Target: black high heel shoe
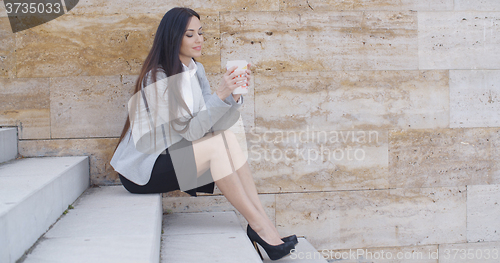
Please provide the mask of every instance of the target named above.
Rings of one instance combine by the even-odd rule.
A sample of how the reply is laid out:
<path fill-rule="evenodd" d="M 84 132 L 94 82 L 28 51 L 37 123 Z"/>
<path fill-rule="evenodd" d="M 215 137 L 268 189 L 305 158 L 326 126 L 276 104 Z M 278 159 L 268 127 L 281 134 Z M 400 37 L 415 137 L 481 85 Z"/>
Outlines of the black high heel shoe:
<path fill-rule="evenodd" d="M 297 244 L 298 242 L 298 240 L 295 234 L 294 235 L 286 236 L 288 237 L 283 237 L 281 240 L 285 242 L 294 242 L 292 243 Z"/>
<path fill-rule="evenodd" d="M 257 243 L 262 246 L 271 260 L 277 260 L 282 258 L 288 255 L 295 246 L 294 243 L 289 241 L 279 245 L 271 245 L 266 242 L 247 224 L 247 235 L 252 242 L 254 246 L 262 260 L 264 260 L 257 245 Z"/>

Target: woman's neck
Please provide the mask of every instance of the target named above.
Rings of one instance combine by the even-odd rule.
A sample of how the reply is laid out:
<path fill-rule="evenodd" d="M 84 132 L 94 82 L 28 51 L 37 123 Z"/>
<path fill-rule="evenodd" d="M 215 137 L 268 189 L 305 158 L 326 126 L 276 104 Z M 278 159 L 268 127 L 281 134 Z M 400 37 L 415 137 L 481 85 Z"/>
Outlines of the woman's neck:
<path fill-rule="evenodd" d="M 188 57 L 180 57 L 180 61 L 187 67 L 188 67 L 190 63 L 192 58 Z"/>

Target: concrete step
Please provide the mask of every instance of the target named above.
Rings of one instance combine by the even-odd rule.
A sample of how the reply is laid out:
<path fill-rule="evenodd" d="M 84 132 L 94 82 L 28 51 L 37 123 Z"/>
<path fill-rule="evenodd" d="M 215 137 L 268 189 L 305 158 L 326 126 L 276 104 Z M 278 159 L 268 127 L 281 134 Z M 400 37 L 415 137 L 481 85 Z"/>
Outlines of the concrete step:
<path fill-rule="evenodd" d="M 37 240 L 61 215 L 67 209 L 68 205 L 74 202 L 89 185 L 89 166 L 88 157 L 51 157 L 18 159 L 7 162 L 0 165 L 0 262 L 14 262 L 22 256 Z"/>
<path fill-rule="evenodd" d="M 6 162 L 16 158 L 18 154 L 17 128 L 0 128 L 0 163 Z"/>
<path fill-rule="evenodd" d="M 235 212 L 211 212 L 189 213 L 179 213 L 167 214 L 163 216 L 163 230 L 161 250 L 161 263 L 177 262 L 188 263 L 210 263 L 214 262 L 221 263 L 260 263 L 262 261 L 247 236 L 245 231 L 240 224 Z"/>
<path fill-rule="evenodd" d="M 106 186 L 104 187 L 89 188 L 74 204 L 74 208 L 60 218 L 53 226 L 35 245 L 32 250 L 20 263 L 105 263 L 159 262 L 160 256 L 160 246 L 162 214 L 161 194 L 131 194 L 122 186 Z"/>

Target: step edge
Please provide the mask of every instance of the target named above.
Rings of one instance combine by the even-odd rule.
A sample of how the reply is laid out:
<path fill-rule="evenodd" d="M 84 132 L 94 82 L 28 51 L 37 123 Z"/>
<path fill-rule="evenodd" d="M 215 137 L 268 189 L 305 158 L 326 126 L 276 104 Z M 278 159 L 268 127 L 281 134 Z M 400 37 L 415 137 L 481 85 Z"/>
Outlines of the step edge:
<path fill-rule="evenodd" d="M 155 199 L 158 204 L 155 210 L 156 222 L 157 225 L 153 234 L 153 240 L 150 240 L 154 243 L 151 247 L 150 253 L 148 257 L 144 256 L 144 259 L 148 258 L 148 261 L 140 261 L 143 262 L 160 263 L 161 251 L 161 240 L 162 218 L 163 213 L 162 208 L 162 194 L 158 192 Z M 23 256 L 23 260 L 16 263 L 26 262 L 24 261 L 29 260 L 29 257 L 32 251 L 36 250 L 36 247 L 32 247 L 30 253 Z M 87 188 L 74 202 L 74 203 L 78 201 L 78 199 L 82 198 L 85 192 L 92 188 Z M 99 188 L 101 189 L 109 187 L 119 187 L 119 185 L 111 185 L 109 186 L 100 186 Z M 47 238 L 47 239 L 70 238 L 75 238 L 68 235 L 68 237 L 59 237 Z M 64 217 L 60 217 L 57 221 L 53 223 L 54 227 L 60 220 L 64 220 Z M 41 239 L 45 238 L 45 234 L 51 230 L 49 229 L 39 238 Z M 120 235 L 117 235 L 113 237 L 120 237 Z M 130 236 L 129 234 L 124 236 Z M 148 236 L 147 234 L 142 236 Z M 40 240 L 40 243 L 44 241 Z"/>
<path fill-rule="evenodd" d="M 47 181 L 42 185 L 34 191 L 30 191 L 30 193 L 26 195 L 20 200 L 16 204 L 20 203 L 30 198 L 31 197 L 41 189 L 45 188 L 46 187 L 51 184 L 58 179 L 69 170 L 80 164 L 84 161 L 85 161 L 85 157 L 89 161 L 88 156 L 74 156 L 77 157 L 82 157 L 82 159 L 77 161 L 77 162 L 72 164 L 61 171 L 58 175 Z M 0 211 L 0 218 L 2 218 L 6 214 L 12 209 L 16 206 L 14 205 L 15 206 L 11 206 L 4 211 Z M 43 158 L 58 158 L 56 157 L 40 157 Z M 14 161 L 21 160 L 23 159 L 16 159 L 18 160 L 14 160 Z M 90 172 L 89 170 L 89 174 L 90 176 Z M 37 158 L 39 157 L 34 157 Z"/>

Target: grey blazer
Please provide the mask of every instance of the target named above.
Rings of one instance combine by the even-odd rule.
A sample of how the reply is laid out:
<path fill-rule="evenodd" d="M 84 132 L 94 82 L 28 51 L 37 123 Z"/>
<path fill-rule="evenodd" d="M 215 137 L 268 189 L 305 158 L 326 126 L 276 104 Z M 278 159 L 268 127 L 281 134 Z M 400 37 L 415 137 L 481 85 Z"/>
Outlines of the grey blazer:
<path fill-rule="evenodd" d="M 204 68 L 201 63 L 196 62 L 198 68 L 196 73 L 202 92 L 203 97 L 199 97 L 199 93 L 193 92 L 194 107 L 193 112 L 194 117 L 190 122 L 189 128 L 187 132 L 182 134 L 177 133 L 171 129 L 172 144 L 184 139 L 191 141 L 197 140 L 201 138 L 210 130 L 222 122 L 226 119 L 234 119 L 235 114 L 243 102 L 243 96 L 240 96 L 241 104 L 236 103 L 232 95 L 228 96 L 224 101 L 219 98 L 215 92 L 212 94 L 208 80 L 206 76 Z M 131 129 L 129 129 L 123 139 L 118 146 L 109 164 L 120 174 L 131 181 L 139 185 L 144 185 L 148 183 L 155 162 L 161 152 L 153 154 L 148 154 L 140 152 L 136 149 L 132 135 Z M 202 99 L 204 99 L 208 114 L 195 114 L 200 110 L 198 102 Z"/>

